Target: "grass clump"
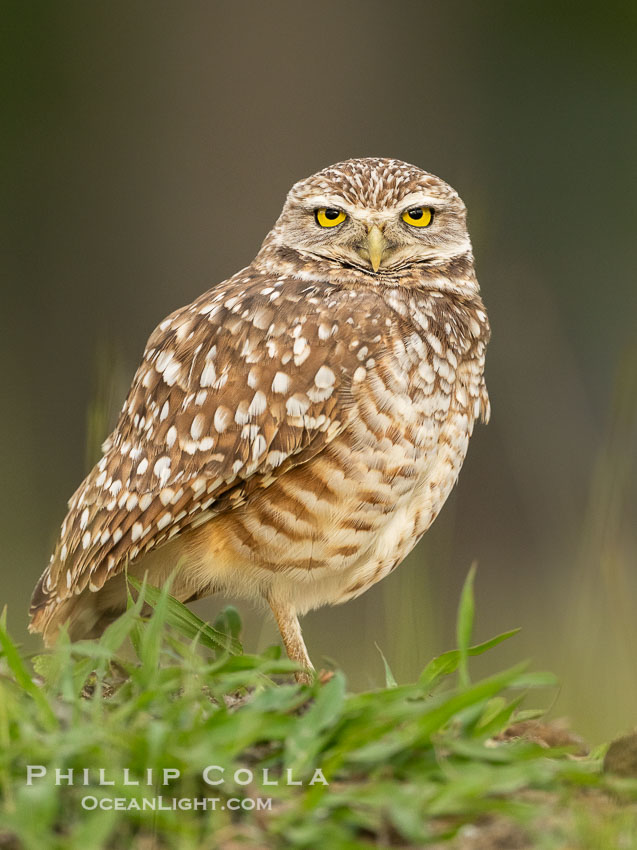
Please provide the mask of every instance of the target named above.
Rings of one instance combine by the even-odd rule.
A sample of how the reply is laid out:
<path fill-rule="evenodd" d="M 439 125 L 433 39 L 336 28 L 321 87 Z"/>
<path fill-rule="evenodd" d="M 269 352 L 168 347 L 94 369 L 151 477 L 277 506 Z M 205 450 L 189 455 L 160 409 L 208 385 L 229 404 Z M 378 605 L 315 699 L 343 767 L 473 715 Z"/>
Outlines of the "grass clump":
<path fill-rule="evenodd" d="M 326 684 L 298 685 L 291 676 L 296 667 L 274 646 L 258 656 L 241 652 L 240 621 L 236 610 L 228 606 L 210 626 L 162 590 L 134 584 L 127 611 L 97 640 L 72 643 L 63 635 L 54 650 L 27 660 L 12 641 L 3 618 L 0 628 L 0 848 L 83 848 L 163 848 L 270 847 L 274 848 L 491 847 L 509 830 L 511 846 L 607 848 L 635 847 L 637 780 L 604 774 L 600 755 L 573 756 L 573 746 L 548 746 L 521 703 L 528 690 L 556 685 L 550 673 L 529 673 L 524 663 L 479 681 L 470 680 L 468 660 L 514 635 L 514 631 L 473 646 L 473 570 L 464 588 L 458 615 L 458 648 L 431 661 L 414 684 L 398 685 L 384 657 L 385 686 L 365 693 L 348 693 L 344 674 L 337 670 Z"/>

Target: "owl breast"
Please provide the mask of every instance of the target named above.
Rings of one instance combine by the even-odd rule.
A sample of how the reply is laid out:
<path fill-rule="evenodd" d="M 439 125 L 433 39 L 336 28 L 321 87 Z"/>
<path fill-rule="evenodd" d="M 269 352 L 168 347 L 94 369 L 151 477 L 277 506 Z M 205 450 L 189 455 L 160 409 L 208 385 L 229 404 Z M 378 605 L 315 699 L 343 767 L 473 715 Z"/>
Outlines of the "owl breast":
<path fill-rule="evenodd" d="M 383 344 L 372 352 L 362 345 L 359 358 L 366 376 L 352 383 L 352 400 L 347 427 L 312 460 L 287 471 L 248 503 L 219 518 L 198 535 L 199 559 L 216 586 L 240 593 L 252 586 L 255 596 L 270 587 L 297 607 L 299 614 L 324 604 L 338 604 L 364 592 L 402 561 L 436 517 L 456 481 L 481 402 L 482 362 L 477 342 L 459 330 L 459 312 L 441 313 L 437 302 L 405 316 L 390 312 Z"/>

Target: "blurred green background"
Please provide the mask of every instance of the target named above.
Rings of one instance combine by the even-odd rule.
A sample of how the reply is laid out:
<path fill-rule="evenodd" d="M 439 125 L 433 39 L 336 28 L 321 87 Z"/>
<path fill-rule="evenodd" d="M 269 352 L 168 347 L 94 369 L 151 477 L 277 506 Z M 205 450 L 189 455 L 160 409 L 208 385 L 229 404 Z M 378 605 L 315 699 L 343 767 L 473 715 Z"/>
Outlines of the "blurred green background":
<path fill-rule="evenodd" d="M 401 681 L 416 675 L 431 656 L 453 645 L 455 608 L 469 564 L 477 559 L 477 638 L 520 625 L 523 634 L 483 660 L 486 669 L 526 657 L 560 675 L 563 685 L 553 707 L 594 743 L 637 723 L 636 455 L 637 451 L 637 195 L 635 159 L 637 136 L 637 7 L 633 4 L 470 2 L 281 2 L 62 2 L 4 3 L 1 32 L 3 131 L 1 499 L 2 593 L 13 632 L 35 648 L 38 639 L 26 635 L 26 611 L 32 587 L 45 565 L 68 499 L 86 471 L 91 448 L 119 408 L 150 331 L 165 315 L 250 262 L 294 181 L 342 158 L 371 155 L 403 158 L 441 176 L 457 188 L 468 205 L 478 273 L 494 330 L 486 365 L 493 410 L 491 425 L 477 428 L 458 486 L 431 531 L 398 571 L 353 603 L 308 614 L 303 627 L 313 660 L 336 659 L 357 689 L 383 681 L 377 641 Z M 247 621 L 246 646 L 255 650 L 278 638 L 272 621 L 239 602 Z M 196 604 L 198 612 L 213 616 L 219 599 Z"/>

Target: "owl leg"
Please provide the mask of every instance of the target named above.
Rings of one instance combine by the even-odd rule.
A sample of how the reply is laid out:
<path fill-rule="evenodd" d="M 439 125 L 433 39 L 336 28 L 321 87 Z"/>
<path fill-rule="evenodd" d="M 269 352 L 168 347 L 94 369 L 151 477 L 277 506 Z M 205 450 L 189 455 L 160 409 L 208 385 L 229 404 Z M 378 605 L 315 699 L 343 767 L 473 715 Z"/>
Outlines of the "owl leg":
<path fill-rule="evenodd" d="M 296 679 L 299 683 L 310 684 L 312 680 L 313 666 L 308 654 L 302 635 L 300 624 L 294 608 L 288 604 L 282 603 L 273 598 L 269 597 L 268 602 L 273 612 L 287 653 L 290 660 L 297 662 L 306 669 L 295 674 Z"/>

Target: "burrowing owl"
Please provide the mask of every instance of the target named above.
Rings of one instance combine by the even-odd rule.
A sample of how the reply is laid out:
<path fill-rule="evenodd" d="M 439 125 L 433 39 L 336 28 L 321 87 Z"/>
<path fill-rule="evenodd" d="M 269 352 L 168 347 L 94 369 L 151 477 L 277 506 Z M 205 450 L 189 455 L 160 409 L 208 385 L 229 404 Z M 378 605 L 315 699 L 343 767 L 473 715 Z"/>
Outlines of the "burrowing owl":
<path fill-rule="evenodd" d="M 163 320 L 151 336 L 116 427 L 103 446 L 104 455 L 72 497 L 55 551 L 33 594 L 31 631 L 41 631 L 49 644 L 65 621 L 72 637 L 97 635 L 125 606 L 125 569 L 158 585 L 180 564 L 172 593 L 186 602 L 220 591 L 263 598 L 271 605 L 289 656 L 311 670 L 297 616 L 324 604 L 338 604 L 361 594 L 400 563 L 435 519 L 457 478 L 476 418 L 489 419 L 489 401 L 482 372 L 489 327 L 476 278 L 463 201 L 449 185 L 427 172 L 397 160 L 368 158 L 341 162 L 293 185 L 277 222 L 250 265 Z"/>

